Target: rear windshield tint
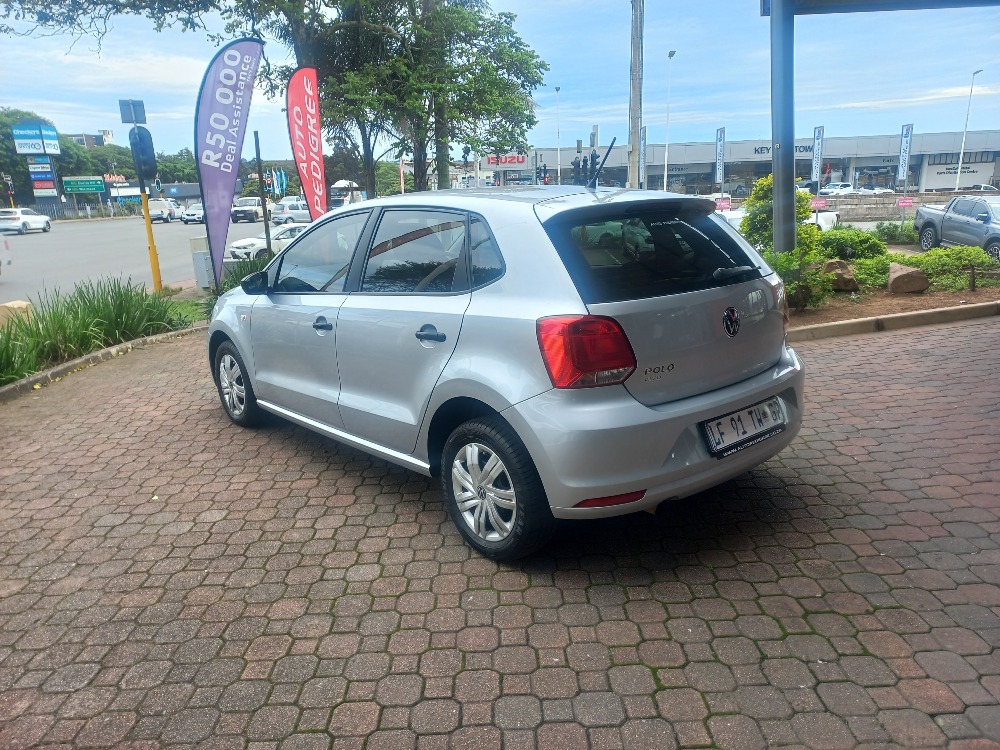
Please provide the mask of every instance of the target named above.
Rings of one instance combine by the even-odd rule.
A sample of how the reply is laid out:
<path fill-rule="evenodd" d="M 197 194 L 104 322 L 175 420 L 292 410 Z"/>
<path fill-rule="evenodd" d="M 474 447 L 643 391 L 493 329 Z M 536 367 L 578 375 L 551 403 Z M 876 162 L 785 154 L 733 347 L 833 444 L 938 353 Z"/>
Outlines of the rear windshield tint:
<path fill-rule="evenodd" d="M 0 209 L 0 216 L 16 216 L 18 211 L 10 209 L 4 210 Z"/>
<path fill-rule="evenodd" d="M 761 276 L 759 259 L 745 250 L 733 233 L 699 207 L 663 203 L 653 207 L 596 213 L 594 209 L 562 213 L 545 223 L 544 227 L 562 259 L 585 303 L 612 302 L 681 293 L 739 283 Z M 743 273 L 719 270 L 751 267 Z"/>

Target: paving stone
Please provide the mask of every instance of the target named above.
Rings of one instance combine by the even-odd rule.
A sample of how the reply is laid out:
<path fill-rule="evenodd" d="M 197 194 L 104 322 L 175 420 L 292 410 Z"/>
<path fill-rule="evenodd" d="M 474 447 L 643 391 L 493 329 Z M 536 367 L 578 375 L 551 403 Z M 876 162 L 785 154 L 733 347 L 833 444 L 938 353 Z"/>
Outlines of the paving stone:
<path fill-rule="evenodd" d="M 1000 741 L 1000 482 L 995 467 L 1000 431 L 993 388 L 1000 327 L 988 320 L 798 344 L 809 369 L 803 429 L 790 447 L 771 461 L 691 500 L 672 505 L 668 524 L 630 516 L 578 523 L 528 560 L 503 566 L 472 554 L 447 520 L 437 483 L 277 420 L 251 432 L 226 421 L 204 367 L 203 333 L 140 349 L 0 405 L 0 455 L 12 458 L 0 468 L 0 741 L 2 750 L 112 748 L 116 750 L 422 750 L 526 748 L 764 747 L 943 747 L 982 750 Z"/>

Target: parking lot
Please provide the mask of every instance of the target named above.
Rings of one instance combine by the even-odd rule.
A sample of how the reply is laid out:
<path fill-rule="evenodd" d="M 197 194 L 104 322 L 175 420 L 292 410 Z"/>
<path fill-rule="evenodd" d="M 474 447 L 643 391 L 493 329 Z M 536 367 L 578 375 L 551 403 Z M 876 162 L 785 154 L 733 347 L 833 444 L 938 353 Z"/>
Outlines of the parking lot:
<path fill-rule="evenodd" d="M 471 554 L 449 521 L 434 482 L 275 419 L 263 429 L 243 431 L 226 420 L 207 370 L 203 332 L 135 350 L 0 406 L 0 747 L 274 749 L 492 748 L 875 747 L 980 749 L 1000 741 L 1000 395 L 998 321 L 985 320 L 796 344 L 808 368 L 805 424 L 792 447 L 758 469 L 707 493 L 674 504 L 662 514 L 563 524 L 552 546 L 517 565 L 499 565 Z"/>
<path fill-rule="evenodd" d="M 0 304 L 14 300 L 36 299 L 43 291 L 57 289 L 68 291 L 80 281 L 110 276 L 129 278 L 152 289 L 152 278 L 145 225 L 140 217 L 84 221 L 55 221 L 50 233 L 32 232 L 22 236 L 8 232 L 0 233 L 0 263 L 9 257 L 13 262 L 0 268 Z M 153 224 L 154 241 L 157 247 L 162 283 L 169 286 L 192 284 L 195 276 L 190 243 L 191 238 L 205 235 L 205 225 L 174 222 Z M 263 223 L 231 223 L 227 245 L 238 239 L 255 236 L 263 231 Z"/>

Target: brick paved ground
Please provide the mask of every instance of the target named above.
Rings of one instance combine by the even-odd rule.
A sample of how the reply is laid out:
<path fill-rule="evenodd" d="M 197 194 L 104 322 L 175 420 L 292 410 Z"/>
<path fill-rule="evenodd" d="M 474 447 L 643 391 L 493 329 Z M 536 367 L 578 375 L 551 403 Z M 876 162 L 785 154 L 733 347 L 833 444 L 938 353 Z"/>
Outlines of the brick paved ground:
<path fill-rule="evenodd" d="M 0 747 L 273 749 L 618 748 L 916 747 L 988 748 L 1000 739 L 1000 439 L 1000 325 L 992 320 L 798 345 L 809 366 L 807 422 L 799 439 L 777 460 L 716 490 L 677 505 L 668 524 L 645 515 L 564 527 L 551 549 L 518 567 L 499 566 L 471 555 L 447 520 L 434 483 L 281 422 L 259 431 L 240 431 L 223 417 L 204 364 L 202 334 L 154 346 L 79 373 L 0 409 Z"/>

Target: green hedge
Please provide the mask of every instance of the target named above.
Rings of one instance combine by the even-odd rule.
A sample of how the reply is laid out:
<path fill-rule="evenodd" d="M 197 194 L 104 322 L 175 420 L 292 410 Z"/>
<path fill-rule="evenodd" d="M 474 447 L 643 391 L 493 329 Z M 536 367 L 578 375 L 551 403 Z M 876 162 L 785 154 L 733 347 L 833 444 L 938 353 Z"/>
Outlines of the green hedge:
<path fill-rule="evenodd" d="M 820 252 L 826 258 L 834 258 L 844 260 L 849 262 L 861 258 L 871 258 L 886 254 L 886 244 L 873 234 L 865 231 L 853 228 L 837 228 L 823 233 L 820 238 Z"/>
<path fill-rule="evenodd" d="M 170 300 L 157 294 L 150 294 L 141 286 L 117 278 L 81 283 L 66 295 L 56 291 L 44 293 L 32 302 L 32 315 L 14 315 L 0 330 L 0 385 L 10 383 L 42 370 L 106 347 L 158 333 L 185 328 L 190 323 Z"/>

